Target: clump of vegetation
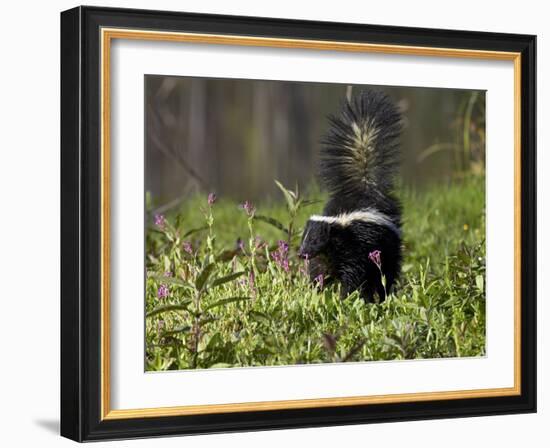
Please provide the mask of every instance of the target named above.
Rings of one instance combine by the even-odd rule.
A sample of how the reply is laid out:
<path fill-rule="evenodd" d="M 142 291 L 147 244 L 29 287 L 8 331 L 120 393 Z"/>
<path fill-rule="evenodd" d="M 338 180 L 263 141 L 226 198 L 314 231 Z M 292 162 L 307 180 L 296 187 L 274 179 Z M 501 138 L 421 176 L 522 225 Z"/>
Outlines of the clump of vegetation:
<path fill-rule="evenodd" d="M 311 283 L 306 272 L 306 262 L 296 256 L 302 227 L 311 213 L 320 211 L 323 201 L 305 201 L 297 191 L 291 191 L 278 184 L 285 201 L 257 208 L 248 201 L 240 205 L 211 196 L 191 199 L 178 211 L 166 216 L 156 215 L 147 231 L 146 328 L 146 370 L 159 370 L 283 365 L 317 363 L 476 356 L 485 355 L 485 259 L 484 178 L 475 176 L 445 187 L 438 186 L 418 194 L 404 189 L 400 195 L 404 205 L 404 261 L 401 279 L 385 302 L 378 304 L 365 303 L 355 292 L 341 301 L 338 285 L 326 285 L 322 277 Z M 384 253 L 375 258 L 383 267 Z"/>

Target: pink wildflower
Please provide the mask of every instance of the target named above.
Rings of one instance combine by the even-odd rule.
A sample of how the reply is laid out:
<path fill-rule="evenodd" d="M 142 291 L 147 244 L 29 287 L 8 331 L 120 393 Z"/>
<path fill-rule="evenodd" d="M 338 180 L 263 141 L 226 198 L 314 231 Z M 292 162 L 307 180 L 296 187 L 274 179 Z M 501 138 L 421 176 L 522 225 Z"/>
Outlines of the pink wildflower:
<path fill-rule="evenodd" d="M 241 205 L 241 206 L 249 217 L 253 217 L 256 209 L 255 208 L 252 203 L 247 200 Z"/>
<path fill-rule="evenodd" d="M 189 254 L 193 255 L 193 248 L 191 243 L 187 241 L 184 241 L 182 245 L 183 246 L 183 250 Z"/>
<path fill-rule="evenodd" d="M 156 214 L 154 217 L 154 224 L 161 229 L 163 229 L 165 225 L 165 219 L 164 215 L 160 214 Z"/>
<path fill-rule="evenodd" d="M 168 296 L 169 292 L 169 290 L 167 286 L 163 284 L 159 286 L 157 293 L 158 298 L 164 298 Z"/>
<path fill-rule="evenodd" d="M 215 193 L 211 193 L 208 195 L 208 199 L 207 199 L 209 206 L 212 206 L 216 201 L 217 197 Z"/>
<path fill-rule="evenodd" d="M 371 252 L 370 252 L 368 256 L 371 261 L 377 266 L 380 271 L 381 267 L 381 251 L 379 250 L 375 250 Z"/>
<path fill-rule="evenodd" d="M 320 289 L 323 289 L 324 283 L 324 276 L 322 273 L 315 277 L 315 281 L 318 285 Z"/>

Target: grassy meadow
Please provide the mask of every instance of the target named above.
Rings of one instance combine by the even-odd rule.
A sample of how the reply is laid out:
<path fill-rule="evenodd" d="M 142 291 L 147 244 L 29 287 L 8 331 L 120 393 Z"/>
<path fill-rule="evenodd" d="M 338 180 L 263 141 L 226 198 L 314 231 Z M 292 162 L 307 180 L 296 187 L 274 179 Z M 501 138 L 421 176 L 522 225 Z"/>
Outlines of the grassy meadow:
<path fill-rule="evenodd" d="M 322 278 L 311 284 L 306 273 L 306 262 L 296 256 L 302 229 L 309 215 L 322 212 L 325 197 L 315 188 L 303 195 L 280 186 L 280 196 L 269 203 L 241 204 L 222 198 L 199 196 L 185 201 L 178 209 L 164 215 L 151 216 L 146 233 L 146 370 L 168 370 L 406 359 L 480 356 L 485 354 L 485 177 L 473 175 L 444 185 L 437 184 L 418 192 L 402 187 L 399 194 L 404 206 L 404 260 L 401 278 L 384 303 L 365 303 L 355 293 L 341 301 L 337 285 L 325 286 Z"/>

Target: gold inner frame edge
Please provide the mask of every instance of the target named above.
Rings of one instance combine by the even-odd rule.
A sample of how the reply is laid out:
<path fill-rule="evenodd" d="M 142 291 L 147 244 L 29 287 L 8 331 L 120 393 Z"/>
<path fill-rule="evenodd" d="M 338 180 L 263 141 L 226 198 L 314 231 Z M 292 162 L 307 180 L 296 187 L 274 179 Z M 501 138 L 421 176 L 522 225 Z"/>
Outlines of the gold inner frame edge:
<path fill-rule="evenodd" d="M 147 31 L 135 29 L 102 28 L 100 34 L 101 52 L 100 56 L 101 68 L 101 236 L 101 323 L 100 350 L 101 362 L 100 383 L 101 387 L 100 406 L 100 420 L 160 417 L 271 410 L 299 409 L 374 404 L 510 396 L 521 394 L 521 181 L 521 53 L 449 48 L 313 40 L 273 38 L 211 34 Z M 265 47 L 393 54 L 419 56 L 444 57 L 513 61 L 514 65 L 514 362 L 514 387 L 467 390 L 324 398 L 234 403 L 126 409 L 111 409 L 110 366 L 110 149 L 110 51 L 112 39 L 122 39 Z"/>

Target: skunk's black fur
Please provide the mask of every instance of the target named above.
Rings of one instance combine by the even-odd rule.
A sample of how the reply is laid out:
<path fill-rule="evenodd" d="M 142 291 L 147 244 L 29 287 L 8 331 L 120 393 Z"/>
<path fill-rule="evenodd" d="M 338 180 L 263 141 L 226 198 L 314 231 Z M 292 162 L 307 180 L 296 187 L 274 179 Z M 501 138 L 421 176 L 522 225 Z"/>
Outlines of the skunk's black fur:
<path fill-rule="evenodd" d="M 330 128 L 323 142 L 320 161 L 320 178 L 330 195 L 322 216 L 311 216 L 304 231 L 300 254 L 310 259 L 310 275 L 312 279 L 322 274 L 341 282 L 341 293 L 343 297 L 358 289 L 365 300 L 372 301 L 376 294 L 383 301 L 399 274 L 401 263 L 401 205 L 393 194 L 394 178 L 398 165 L 401 116 L 397 108 L 388 96 L 379 91 L 367 89 L 345 102 L 339 115 L 329 117 Z M 368 255 L 380 250 L 381 267 L 386 283 L 384 288 L 379 268 Z"/>

